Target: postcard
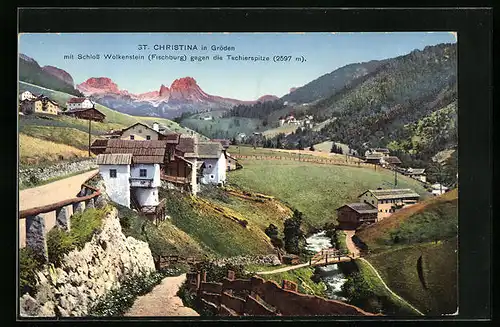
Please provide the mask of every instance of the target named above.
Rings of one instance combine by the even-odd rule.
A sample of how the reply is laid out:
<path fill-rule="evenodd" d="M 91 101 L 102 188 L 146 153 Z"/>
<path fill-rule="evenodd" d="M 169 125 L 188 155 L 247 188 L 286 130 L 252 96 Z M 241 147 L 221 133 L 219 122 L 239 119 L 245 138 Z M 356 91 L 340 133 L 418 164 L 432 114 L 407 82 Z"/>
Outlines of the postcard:
<path fill-rule="evenodd" d="M 19 34 L 18 83 L 19 184 L 19 308 L 21 318 L 106 317 L 328 316 L 336 318 L 376 316 L 417 318 L 458 314 L 458 152 L 457 33 L 451 32 L 159 33 L 23 33 Z"/>

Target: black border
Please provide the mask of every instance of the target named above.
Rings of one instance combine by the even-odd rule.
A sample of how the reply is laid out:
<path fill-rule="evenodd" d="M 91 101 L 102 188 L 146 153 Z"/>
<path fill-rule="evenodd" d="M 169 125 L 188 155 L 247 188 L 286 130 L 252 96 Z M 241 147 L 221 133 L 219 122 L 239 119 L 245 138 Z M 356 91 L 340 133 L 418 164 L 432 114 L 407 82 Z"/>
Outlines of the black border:
<path fill-rule="evenodd" d="M 425 9 L 355 9 L 295 8 L 289 9 L 279 8 L 188 9 L 139 9 L 105 8 L 80 10 L 75 8 L 56 9 L 52 8 L 20 8 L 18 12 L 19 32 L 189 32 L 252 32 L 333 31 L 337 32 L 398 31 L 458 31 L 459 69 L 459 180 L 460 188 L 459 211 L 459 237 L 460 241 L 459 258 L 459 272 L 460 312 L 458 317 L 438 317 L 447 320 L 486 319 L 491 318 L 491 237 L 492 145 L 491 141 L 492 123 L 491 77 L 492 54 L 492 11 L 486 8 L 466 9 L 429 8 Z M 183 321 L 201 321 L 196 319 L 161 318 L 164 322 Z M 17 66 L 17 54 L 11 58 L 12 65 Z M 325 319 L 318 317 L 306 320 L 318 322 Z M 394 317 L 383 317 L 395 321 L 404 320 Z M 354 323 L 358 319 L 343 319 Z M 151 319 L 142 319 L 141 324 Z M 40 319 L 35 324 L 44 324 Z"/>

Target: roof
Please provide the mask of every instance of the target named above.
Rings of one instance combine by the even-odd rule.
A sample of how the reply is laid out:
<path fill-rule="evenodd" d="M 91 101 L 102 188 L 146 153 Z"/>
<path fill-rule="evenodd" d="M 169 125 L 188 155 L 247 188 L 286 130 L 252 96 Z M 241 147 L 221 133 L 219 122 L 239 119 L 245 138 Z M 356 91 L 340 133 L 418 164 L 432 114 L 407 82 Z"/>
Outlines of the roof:
<path fill-rule="evenodd" d="M 219 142 L 199 142 L 198 145 L 198 152 L 199 158 L 206 159 L 212 158 L 216 159 L 219 158 L 222 152 L 223 148 L 221 143 Z"/>
<path fill-rule="evenodd" d="M 382 158 L 383 156 L 383 154 L 379 153 L 370 153 L 365 155 L 365 159 L 376 159 L 378 160 Z"/>
<path fill-rule="evenodd" d="M 398 157 L 394 156 L 390 156 L 386 157 L 383 157 L 383 161 L 387 162 L 385 163 L 394 164 L 400 164 L 402 163 Z"/>
<path fill-rule="evenodd" d="M 85 101 L 86 100 L 88 99 L 84 97 L 82 98 L 78 98 L 74 97 L 76 98 L 70 98 L 72 99 L 68 100 L 68 103 L 81 103 Z"/>
<path fill-rule="evenodd" d="M 407 170 L 407 174 L 408 173 L 415 175 L 424 174 L 425 170 L 424 168 L 420 168 L 416 169 L 412 168 L 408 168 Z"/>
<path fill-rule="evenodd" d="M 127 165 L 131 164 L 132 160 L 132 154 L 99 154 L 97 157 L 97 164 L 102 165 Z"/>
<path fill-rule="evenodd" d="M 145 124 L 140 122 L 138 122 L 126 128 L 121 131 L 122 133 L 128 130 L 129 129 L 133 128 L 134 126 L 139 125 L 143 126 L 148 129 L 157 133 L 158 134 L 162 134 L 158 132 L 160 131 L 157 131 Z"/>
<path fill-rule="evenodd" d="M 360 214 L 371 213 L 378 213 L 377 208 L 369 204 L 365 203 L 349 203 L 351 204 L 347 204 L 337 209 L 338 210 L 344 207 L 348 207 Z"/>
<path fill-rule="evenodd" d="M 184 136 L 180 136 L 179 143 L 175 148 L 185 154 L 195 155 L 197 154 L 195 142 L 195 138 L 191 137 Z"/>
<path fill-rule="evenodd" d="M 105 117 L 106 115 L 100 111 L 98 110 L 94 107 L 90 108 L 73 108 L 69 110 L 66 111 L 67 114 L 75 113 L 79 113 L 91 110 L 92 111 L 94 111 L 99 114 Z"/>
<path fill-rule="evenodd" d="M 218 142 L 221 143 L 224 148 L 225 148 L 229 147 L 231 142 L 229 141 L 231 140 L 225 139 L 213 139 L 210 141 L 214 142 Z"/>
<path fill-rule="evenodd" d="M 129 153 L 133 155 L 132 163 L 157 163 L 159 164 L 164 162 L 166 150 L 167 141 L 163 140 L 153 140 L 141 141 L 131 140 L 111 139 L 107 141 L 107 146 L 105 152 L 106 154 L 111 153 Z"/>
<path fill-rule="evenodd" d="M 420 195 L 412 190 L 410 189 L 384 189 L 380 190 L 368 190 L 361 194 L 360 196 L 361 196 L 368 192 L 372 193 L 375 198 L 379 200 L 384 199 L 390 199 L 409 198 L 420 197 Z"/>
<path fill-rule="evenodd" d="M 164 134 L 164 137 L 167 142 L 167 143 L 172 144 L 179 144 L 180 138 L 180 134 L 176 133 L 170 133 L 168 134 Z"/>
<path fill-rule="evenodd" d="M 390 151 L 386 148 L 375 148 L 373 149 L 370 150 L 374 152 L 385 153 L 389 153 Z"/>

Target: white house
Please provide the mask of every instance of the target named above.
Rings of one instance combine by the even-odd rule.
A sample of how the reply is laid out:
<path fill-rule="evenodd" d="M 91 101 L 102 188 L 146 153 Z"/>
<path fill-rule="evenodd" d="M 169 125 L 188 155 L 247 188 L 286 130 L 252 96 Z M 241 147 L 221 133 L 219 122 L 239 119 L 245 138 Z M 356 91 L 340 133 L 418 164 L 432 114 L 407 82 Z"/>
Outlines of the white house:
<path fill-rule="evenodd" d="M 21 93 L 20 93 L 19 97 L 20 101 L 28 100 L 32 100 L 36 98 L 36 96 L 32 93 L 29 91 L 25 91 Z"/>
<path fill-rule="evenodd" d="M 206 184 L 224 185 L 226 181 L 227 162 L 223 147 L 220 142 L 198 142 L 198 152 L 199 160 L 204 162 L 203 176 L 201 179 L 201 183 Z"/>
<path fill-rule="evenodd" d="M 431 185 L 432 190 L 431 192 L 434 196 L 438 196 L 444 194 L 448 189 L 449 188 L 439 183 L 434 183 L 436 184 Z"/>
<path fill-rule="evenodd" d="M 67 103 L 67 108 L 68 110 L 77 109 L 82 109 L 93 108 L 95 104 L 94 102 L 87 98 L 71 98 Z"/>
<path fill-rule="evenodd" d="M 97 157 L 97 163 L 99 166 L 99 172 L 104 181 L 106 192 L 112 201 L 124 206 L 130 208 L 130 175 L 132 160 L 132 154 L 99 154 Z"/>
<path fill-rule="evenodd" d="M 99 170 L 104 180 L 107 192 L 111 199 L 116 202 L 127 207 L 136 209 L 146 213 L 154 212 L 154 208 L 160 204 L 158 190 L 161 185 L 160 165 L 164 164 L 166 153 L 167 141 L 143 141 L 112 139 L 107 142 L 106 148 L 103 153 L 97 156 L 97 163 L 99 166 Z"/>

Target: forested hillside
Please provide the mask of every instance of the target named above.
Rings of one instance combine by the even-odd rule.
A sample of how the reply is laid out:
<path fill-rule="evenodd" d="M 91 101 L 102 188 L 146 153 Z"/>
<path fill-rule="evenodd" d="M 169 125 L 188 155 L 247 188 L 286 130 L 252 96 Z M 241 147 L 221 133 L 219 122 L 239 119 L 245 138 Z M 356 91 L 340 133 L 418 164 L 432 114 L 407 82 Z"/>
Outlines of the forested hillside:
<path fill-rule="evenodd" d="M 362 154 L 367 147 L 389 147 L 400 153 L 407 165 L 418 163 L 423 167 L 431 162 L 431 157 L 440 151 L 457 147 L 457 69 L 456 44 L 441 44 L 436 46 L 430 46 L 421 51 L 416 50 L 407 55 L 388 60 L 371 73 L 360 77 L 333 95 L 319 101 L 307 109 L 307 113 L 314 115 L 316 122 L 333 117 L 337 118 L 318 131 L 307 129 L 300 130 L 285 137 L 280 136 L 280 144 L 288 148 L 306 147 L 329 140 L 347 144 L 351 148 Z"/>
<path fill-rule="evenodd" d="M 41 68 L 37 62 L 31 58 L 24 55 L 19 55 L 19 81 L 21 81 L 40 86 L 49 89 L 66 93 L 73 95 L 80 96 L 84 95 L 73 87 L 75 86 L 69 84 L 49 73 Z"/>
<path fill-rule="evenodd" d="M 299 104 L 312 102 L 319 99 L 330 96 L 341 90 L 353 81 L 374 71 L 387 61 L 376 61 L 374 60 L 369 62 L 352 64 L 342 67 L 330 73 L 324 75 L 297 89 L 282 97 L 283 101 L 287 101 Z"/>

